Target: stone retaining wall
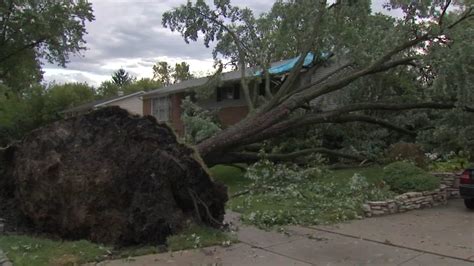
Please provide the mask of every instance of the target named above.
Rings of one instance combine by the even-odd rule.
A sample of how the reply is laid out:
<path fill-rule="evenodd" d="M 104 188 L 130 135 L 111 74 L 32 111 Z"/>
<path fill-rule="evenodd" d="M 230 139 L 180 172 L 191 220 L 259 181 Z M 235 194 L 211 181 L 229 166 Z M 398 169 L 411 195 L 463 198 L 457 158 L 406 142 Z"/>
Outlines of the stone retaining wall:
<path fill-rule="evenodd" d="M 8 258 L 5 253 L 5 252 L 2 251 L 2 249 L 0 249 L 0 266 L 11 266 L 13 265 L 11 261 Z M 4 219 L 0 218 L 0 237 L 4 232 Z"/>
<path fill-rule="evenodd" d="M 0 266 L 11 266 L 13 265 L 11 261 L 7 258 L 6 254 L 0 249 Z"/>
<path fill-rule="evenodd" d="M 433 207 L 446 204 L 448 199 L 459 197 L 459 175 L 451 173 L 432 173 L 435 175 L 441 177 L 441 183 L 440 188 L 432 191 L 418 192 L 409 192 L 396 196 L 394 199 L 382 201 L 370 201 L 363 204 L 364 213 L 366 217 L 379 216 L 403 212 L 410 210 Z"/>
<path fill-rule="evenodd" d="M 447 195 L 448 199 L 456 198 L 460 198 L 459 190 L 460 174 L 461 173 L 459 173 L 440 172 L 442 173 L 432 173 L 433 175 L 441 177 L 441 184 L 446 186 Z"/>

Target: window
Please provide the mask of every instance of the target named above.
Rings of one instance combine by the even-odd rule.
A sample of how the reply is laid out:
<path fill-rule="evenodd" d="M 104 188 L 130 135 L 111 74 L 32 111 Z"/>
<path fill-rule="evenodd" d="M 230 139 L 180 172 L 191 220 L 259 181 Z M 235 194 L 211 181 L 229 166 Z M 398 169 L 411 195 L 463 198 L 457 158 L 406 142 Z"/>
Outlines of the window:
<path fill-rule="evenodd" d="M 170 110 L 170 104 L 169 97 L 159 97 L 161 98 L 157 98 L 153 99 L 152 104 L 152 113 L 155 118 L 159 121 L 161 122 L 165 122 L 169 121 L 170 115 L 169 116 Z"/>
<path fill-rule="evenodd" d="M 237 85 L 232 85 L 224 87 L 216 88 L 216 91 L 217 101 L 228 100 L 236 100 L 240 99 L 240 87 L 237 83 Z"/>

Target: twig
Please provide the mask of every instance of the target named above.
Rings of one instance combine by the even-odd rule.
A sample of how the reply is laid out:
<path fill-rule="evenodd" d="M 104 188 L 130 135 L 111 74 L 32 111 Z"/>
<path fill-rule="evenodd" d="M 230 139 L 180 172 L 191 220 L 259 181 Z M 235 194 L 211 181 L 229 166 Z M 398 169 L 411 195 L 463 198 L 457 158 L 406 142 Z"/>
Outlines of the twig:
<path fill-rule="evenodd" d="M 231 195 L 230 198 L 233 198 L 248 194 L 249 192 L 250 194 L 250 189 L 248 189 L 246 190 L 240 191 Z"/>
<path fill-rule="evenodd" d="M 202 222 L 202 218 L 201 218 L 197 202 L 196 203 L 196 198 L 194 197 L 193 192 L 190 188 L 188 188 L 188 192 L 191 197 L 192 201 L 193 201 L 194 209 L 198 218 L 199 221 Z"/>
<path fill-rule="evenodd" d="M 192 195 L 193 201 L 197 199 L 199 204 L 200 202 L 202 206 L 203 206 L 206 212 L 208 219 L 212 222 L 219 226 L 223 226 L 223 224 L 219 221 L 214 218 L 210 212 L 210 211 L 206 203 L 198 196 L 196 192 L 191 189 L 188 189 L 188 192 Z M 195 207 L 198 211 L 199 212 L 197 204 L 196 203 Z M 199 214 L 199 218 L 201 219 L 201 217 Z"/>
<path fill-rule="evenodd" d="M 439 18 L 438 24 L 441 26 L 443 22 L 443 19 L 445 15 L 447 10 L 451 3 L 451 0 L 448 0 L 444 7 L 442 8 L 442 12 Z"/>

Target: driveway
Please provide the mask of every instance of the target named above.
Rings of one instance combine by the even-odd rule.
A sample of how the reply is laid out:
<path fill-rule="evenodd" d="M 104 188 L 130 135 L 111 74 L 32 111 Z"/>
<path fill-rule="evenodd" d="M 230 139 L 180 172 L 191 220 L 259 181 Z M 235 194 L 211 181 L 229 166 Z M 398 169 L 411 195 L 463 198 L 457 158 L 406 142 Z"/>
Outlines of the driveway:
<path fill-rule="evenodd" d="M 447 206 L 429 209 L 413 211 L 401 214 L 368 219 L 356 221 L 349 223 L 315 228 L 325 232 L 338 234 L 344 236 L 368 240 L 377 243 L 381 243 L 437 255 L 459 259 L 474 261 L 474 212 L 469 210 L 464 207 L 462 200 L 450 200 Z"/>
<path fill-rule="evenodd" d="M 431 209 L 420 210 L 388 216 L 354 221 L 338 225 L 309 227 L 293 226 L 287 227 L 285 234 L 263 231 L 253 227 L 240 225 L 238 232 L 239 243 L 230 247 L 212 247 L 203 249 L 137 257 L 132 259 L 103 262 L 99 265 L 431 265 L 474 265 L 474 212 L 467 211 L 460 200 L 452 200 L 448 205 Z M 227 218 L 234 223 L 238 223 L 237 219 L 238 215 L 234 213 L 230 213 Z"/>

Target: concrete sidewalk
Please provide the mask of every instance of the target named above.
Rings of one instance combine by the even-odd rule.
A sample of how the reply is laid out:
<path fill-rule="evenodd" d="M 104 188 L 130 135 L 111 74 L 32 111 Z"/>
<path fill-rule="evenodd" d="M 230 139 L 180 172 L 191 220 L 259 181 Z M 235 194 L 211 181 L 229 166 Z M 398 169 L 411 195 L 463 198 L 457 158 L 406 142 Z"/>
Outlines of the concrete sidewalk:
<path fill-rule="evenodd" d="M 129 259 L 103 262 L 99 265 L 455 265 L 474 265 L 474 258 L 471 253 L 474 246 L 473 227 L 465 227 L 473 224 L 474 213 L 469 213 L 457 206 L 462 202 L 454 201 L 447 206 L 443 207 L 384 217 L 361 220 L 329 227 L 316 227 L 310 228 L 295 226 L 287 227 L 287 233 L 267 232 L 248 226 L 240 226 L 237 234 L 241 243 L 228 247 L 213 247 L 187 251 L 144 256 Z M 228 219 L 238 224 L 236 214 L 230 212 Z M 435 239 L 429 239 L 430 234 Z"/>

